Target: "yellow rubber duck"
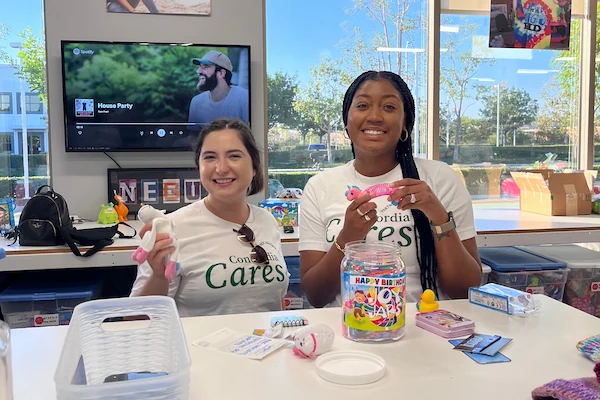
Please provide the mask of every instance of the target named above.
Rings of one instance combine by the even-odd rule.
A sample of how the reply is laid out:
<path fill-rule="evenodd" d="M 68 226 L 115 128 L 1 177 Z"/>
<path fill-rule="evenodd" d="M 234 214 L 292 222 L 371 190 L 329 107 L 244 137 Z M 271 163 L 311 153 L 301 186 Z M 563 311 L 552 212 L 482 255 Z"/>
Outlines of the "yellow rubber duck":
<path fill-rule="evenodd" d="M 420 295 L 421 299 L 417 304 L 417 310 L 422 313 L 432 312 L 438 309 L 439 305 L 437 301 L 435 301 L 435 295 L 433 291 L 429 289 L 427 289 Z"/>

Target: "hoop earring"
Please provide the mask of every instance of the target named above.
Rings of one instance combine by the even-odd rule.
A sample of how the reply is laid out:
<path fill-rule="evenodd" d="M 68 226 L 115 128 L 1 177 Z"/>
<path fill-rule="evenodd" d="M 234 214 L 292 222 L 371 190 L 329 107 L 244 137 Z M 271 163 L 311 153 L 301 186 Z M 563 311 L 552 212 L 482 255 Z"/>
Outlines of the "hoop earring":
<path fill-rule="evenodd" d="M 400 141 L 405 142 L 409 139 L 410 136 L 407 130 L 405 128 L 402 133 L 400 137 Z"/>
<path fill-rule="evenodd" d="M 348 132 L 346 128 L 344 130 L 345 134 L 344 132 L 344 137 L 349 140 L 350 140 Z"/>

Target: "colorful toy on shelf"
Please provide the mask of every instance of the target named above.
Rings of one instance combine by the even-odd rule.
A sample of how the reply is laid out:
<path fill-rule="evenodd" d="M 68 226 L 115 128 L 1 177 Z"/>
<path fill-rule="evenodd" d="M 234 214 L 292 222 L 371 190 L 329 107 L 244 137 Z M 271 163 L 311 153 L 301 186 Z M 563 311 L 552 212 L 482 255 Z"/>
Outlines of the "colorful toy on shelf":
<path fill-rule="evenodd" d="M 363 195 L 368 193 L 375 197 L 390 195 L 394 193 L 400 189 L 400 187 L 396 188 L 390 188 L 388 184 L 383 183 L 379 184 L 373 185 L 362 191 L 356 186 L 348 186 L 348 189 L 345 193 L 347 200 L 352 201 L 357 198 Z"/>
<path fill-rule="evenodd" d="M 284 188 L 278 193 L 277 197 L 281 199 L 301 199 L 303 191 L 299 188 Z"/>
<path fill-rule="evenodd" d="M 259 201 L 259 207 L 264 208 L 272 214 L 279 226 L 298 226 L 299 208 L 300 200 L 267 199 Z"/>
<path fill-rule="evenodd" d="M 172 242 L 169 246 L 175 247 L 175 250 L 169 255 L 166 258 L 165 276 L 171 284 L 175 274 L 179 269 L 178 259 L 179 245 L 175 234 L 173 222 L 164 216 L 164 210 L 160 211 L 149 205 L 143 205 L 138 212 L 138 217 L 144 224 L 151 223 L 152 227 L 143 237 L 141 244 L 132 256 L 133 260 L 140 264 L 146 261 L 150 252 L 153 248 L 156 240 L 156 235 L 160 233 L 166 233 L 172 238 Z"/>
<path fill-rule="evenodd" d="M 439 305 L 437 301 L 435 301 L 435 295 L 433 291 L 429 289 L 427 289 L 420 295 L 421 299 L 417 304 L 417 310 L 421 313 L 426 313 L 434 311 L 438 309 Z"/>
<path fill-rule="evenodd" d="M 114 207 L 117 213 L 119 222 L 126 222 L 129 211 L 127 207 L 124 203 L 121 196 L 119 196 L 116 192 L 116 190 L 113 191 L 114 195 L 114 199 L 115 199 L 117 203 Z"/>
<path fill-rule="evenodd" d="M 100 214 L 99 212 L 97 223 L 102 224 L 109 224 L 113 225 L 119 223 L 119 219 L 116 211 L 112 202 L 105 205 L 103 203 L 101 206 Z"/>
<path fill-rule="evenodd" d="M 319 324 L 315 325 L 309 325 L 298 330 L 294 335 L 294 347 L 293 352 L 296 354 L 306 358 L 313 358 L 331 350 L 335 337 L 335 333 L 332 328 L 324 324 Z"/>

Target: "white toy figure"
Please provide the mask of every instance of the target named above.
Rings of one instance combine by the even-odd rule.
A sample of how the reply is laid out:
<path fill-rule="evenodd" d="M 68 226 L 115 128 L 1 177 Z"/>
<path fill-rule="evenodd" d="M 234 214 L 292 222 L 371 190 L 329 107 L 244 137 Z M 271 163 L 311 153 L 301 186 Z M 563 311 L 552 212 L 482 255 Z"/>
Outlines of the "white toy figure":
<path fill-rule="evenodd" d="M 165 276 L 171 284 L 175 273 L 179 270 L 179 265 L 177 261 L 179 249 L 179 245 L 175 236 L 173 221 L 165 217 L 165 211 L 158 210 L 149 205 L 143 205 L 138 212 L 138 218 L 145 224 L 151 222 L 152 226 L 151 230 L 147 232 L 142 240 L 141 244 L 132 256 L 133 260 L 140 264 L 146 261 L 150 252 L 154 246 L 156 239 L 156 235 L 160 233 L 165 233 L 169 235 L 173 241 L 168 247 L 175 247 L 175 250 L 167 257 L 166 262 Z"/>
<path fill-rule="evenodd" d="M 315 358 L 317 356 L 329 351 L 332 348 L 335 336 L 333 329 L 327 325 L 323 324 L 318 324 L 316 325 L 309 325 L 298 330 L 294 335 L 294 340 L 295 348 L 293 349 L 294 353 L 306 358 Z"/>

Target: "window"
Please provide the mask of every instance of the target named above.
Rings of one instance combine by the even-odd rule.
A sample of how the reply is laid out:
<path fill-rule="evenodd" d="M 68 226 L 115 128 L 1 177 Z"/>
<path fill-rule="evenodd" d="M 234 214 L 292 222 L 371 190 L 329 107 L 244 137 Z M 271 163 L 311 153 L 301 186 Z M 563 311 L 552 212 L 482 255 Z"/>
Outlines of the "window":
<path fill-rule="evenodd" d="M 369 70 L 391 70 L 403 76 L 413 93 L 417 106 L 417 122 L 414 134 L 416 155 L 426 157 L 427 26 L 428 6 L 426 1 L 404 0 L 361 1 L 357 0 L 266 0 L 268 116 L 268 150 L 270 189 L 282 186 L 289 188 L 303 188 L 309 178 L 321 170 L 341 165 L 353 159 L 350 144 L 344 135 L 341 112 L 343 96 L 351 81 L 362 72 Z"/>
<path fill-rule="evenodd" d="M 4 113 L 9 114 L 12 112 L 12 106 L 11 108 L 12 102 L 12 94 L 10 93 L 0 93 L 0 113 Z"/>
<path fill-rule="evenodd" d="M 441 15 L 440 106 L 440 159 L 451 165 L 463 177 L 473 200 L 485 200 L 497 198 L 516 199 L 518 191 L 509 171 L 537 167 L 560 168 L 578 168 L 579 113 L 579 66 L 580 20 L 573 19 L 571 23 L 571 45 L 568 51 L 497 48 L 489 47 L 490 16 L 466 15 Z M 511 41 L 515 35 L 497 33 L 496 40 Z M 491 28 L 495 30 L 495 20 Z"/>
<path fill-rule="evenodd" d="M 25 93 L 25 100 L 26 114 L 42 114 L 42 102 L 39 94 L 35 93 Z M 22 111 L 21 108 L 21 93 L 17 93 L 17 98 L 18 112 L 20 115 Z"/>
<path fill-rule="evenodd" d="M 46 96 L 45 73 L 46 56 L 45 51 L 45 39 L 43 31 L 43 0 L 31 0 L 24 2 L 3 2 L 0 14 L 0 131 L 0 198 L 15 198 L 18 213 L 39 186 L 48 183 L 48 154 L 47 150 L 48 134 L 45 100 Z M 24 96 L 25 108 L 21 109 L 21 96 Z M 23 146 L 23 132 L 25 132 L 26 145 Z"/>
<path fill-rule="evenodd" d="M 0 153 L 10 153 L 13 151 L 12 142 L 12 133 L 0 133 Z"/>

